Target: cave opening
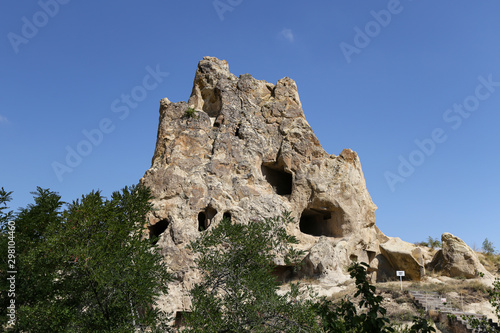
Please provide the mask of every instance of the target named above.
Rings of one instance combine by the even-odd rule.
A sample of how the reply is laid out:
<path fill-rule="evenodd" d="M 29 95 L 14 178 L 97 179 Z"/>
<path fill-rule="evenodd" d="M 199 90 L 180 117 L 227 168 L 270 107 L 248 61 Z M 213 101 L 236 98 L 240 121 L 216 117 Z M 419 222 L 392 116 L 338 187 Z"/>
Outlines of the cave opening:
<path fill-rule="evenodd" d="M 277 281 L 282 284 L 300 278 L 300 275 L 298 270 L 297 272 L 297 268 L 291 265 L 275 265 L 272 271 L 272 275 L 275 276 L 276 280 Z"/>
<path fill-rule="evenodd" d="M 186 314 L 188 314 L 191 312 L 181 311 L 177 311 L 175 315 L 174 323 L 174 327 L 178 328 L 183 327 L 185 326 L 186 322 Z"/>
<path fill-rule="evenodd" d="M 198 217 L 198 230 L 201 231 L 205 231 L 208 226 L 206 224 L 206 216 L 205 212 L 199 212 Z"/>
<path fill-rule="evenodd" d="M 229 212 L 225 212 L 223 215 L 223 219 L 225 219 L 231 221 L 232 217 L 231 213 Z"/>
<path fill-rule="evenodd" d="M 148 226 L 149 234 L 149 238 L 152 239 L 157 239 L 153 242 L 156 244 L 157 240 L 160 236 L 167 228 L 169 224 L 169 220 L 168 219 L 159 220 L 156 224 Z"/>
<path fill-rule="evenodd" d="M 267 181 L 278 195 L 288 195 L 292 194 L 293 178 L 292 174 L 285 171 L 284 168 L 277 167 L 274 163 L 270 164 L 262 163 L 261 170 L 263 175 Z"/>
<path fill-rule="evenodd" d="M 332 210 L 306 209 L 301 214 L 299 225 L 300 231 L 307 234 L 315 236 L 342 237 L 343 233 L 344 215 L 343 211 L 339 207 Z"/>
<path fill-rule="evenodd" d="M 212 221 L 212 220 L 217 213 L 216 209 L 210 206 L 209 206 L 203 211 L 199 212 L 198 217 L 198 230 L 201 231 L 205 231 L 210 225 Z"/>

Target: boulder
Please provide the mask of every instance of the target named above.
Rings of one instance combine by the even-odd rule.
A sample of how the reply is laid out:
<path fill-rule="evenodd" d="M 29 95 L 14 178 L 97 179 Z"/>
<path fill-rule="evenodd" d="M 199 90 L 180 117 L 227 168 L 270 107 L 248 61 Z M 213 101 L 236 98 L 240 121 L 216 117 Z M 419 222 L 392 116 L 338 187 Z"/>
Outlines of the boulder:
<path fill-rule="evenodd" d="M 429 265 L 428 264 L 429 269 L 440 272 L 444 275 L 452 277 L 456 277 L 473 278 L 482 276 L 491 280 L 492 276 L 484 267 L 480 262 L 474 251 L 460 238 L 449 233 L 443 233 L 441 237 L 442 243 L 442 249 L 437 252 Z"/>
<path fill-rule="evenodd" d="M 403 241 L 399 238 L 395 237 L 396 238 L 391 238 L 386 242 L 380 245 L 381 253 L 388 261 L 394 271 L 405 271 L 405 276 L 413 280 L 421 280 L 421 279 L 425 273 L 423 258 L 421 249 L 413 244 Z M 388 272 L 380 273 L 380 275 L 389 276 Z"/>

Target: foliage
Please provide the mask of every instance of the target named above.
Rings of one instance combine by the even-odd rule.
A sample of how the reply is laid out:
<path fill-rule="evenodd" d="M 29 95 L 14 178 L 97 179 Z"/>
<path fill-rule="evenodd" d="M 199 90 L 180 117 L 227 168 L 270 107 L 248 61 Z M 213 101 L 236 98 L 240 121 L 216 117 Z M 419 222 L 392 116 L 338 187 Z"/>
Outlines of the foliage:
<path fill-rule="evenodd" d="M 146 222 L 145 215 L 151 209 L 149 189 L 139 186 L 131 186 L 113 194 L 109 200 L 102 197 L 99 192 L 92 192 L 62 209 L 64 204 L 58 194 L 49 190 L 38 188 L 34 198 L 34 203 L 21 210 L 15 218 L 16 228 L 17 276 L 16 280 L 17 332 L 129 332 L 148 327 L 154 330 L 157 321 L 165 315 L 151 307 L 159 293 L 166 292 L 166 283 L 170 278 L 159 254 L 149 240 L 143 237 L 143 227 Z M 3 293 L 0 301 L 6 301 Z"/>
<path fill-rule="evenodd" d="M 420 316 L 415 316 L 413 319 L 413 324 L 410 328 L 408 332 L 411 333 L 429 333 L 434 332 L 436 331 L 432 325 L 432 322 L 431 322 L 425 318 L 424 313 L 422 310 L 419 315 Z"/>
<path fill-rule="evenodd" d="M 11 211 L 4 213 L 4 211 L 8 209 L 7 203 L 11 200 L 11 196 L 12 192 L 9 192 L 5 191 L 3 187 L 0 190 L 0 231 L 4 231 L 3 227 L 5 227 L 7 222 L 12 218 L 12 213 Z"/>
<path fill-rule="evenodd" d="M 197 112 L 194 108 L 188 107 L 189 108 L 185 111 L 184 116 L 189 119 L 191 118 L 195 118 L 196 116 L 196 112 Z"/>
<path fill-rule="evenodd" d="M 428 239 L 429 240 L 416 243 L 415 245 L 420 246 L 430 247 L 431 249 L 440 248 L 442 247 L 442 243 L 441 242 L 438 238 L 434 238 L 430 236 L 428 236 Z"/>
<path fill-rule="evenodd" d="M 394 330 L 390 325 L 389 320 L 385 317 L 386 309 L 381 306 L 383 298 L 375 294 L 376 288 L 367 281 L 367 276 L 365 267 L 369 266 L 365 263 L 360 263 L 354 262 L 348 269 L 351 276 L 355 281 L 357 290 L 353 297 L 361 296 L 358 305 L 361 311 L 359 314 L 355 305 L 348 299 L 343 299 L 336 307 L 332 301 L 324 299 L 319 303 L 315 305 L 317 311 L 321 319 L 323 325 L 323 329 L 327 332 L 394 332 Z"/>
<path fill-rule="evenodd" d="M 431 321 L 425 318 L 425 314 L 423 310 L 420 310 L 418 316 L 413 316 L 412 325 L 408 326 L 400 324 L 398 325 L 393 325 L 396 332 L 401 333 L 426 333 L 437 332 L 433 326 Z"/>
<path fill-rule="evenodd" d="M 485 253 L 489 255 L 493 255 L 495 253 L 495 249 L 492 242 L 490 242 L 486 237 L 482 244 L 482 247 Z"/>
<path fill-rule="evenodd" d="M 487 290 L 489 298 L 489 302 L 494 309 L 498 321 L 500 321 L 500 279 L 496 278 L 491 289 Z M 489 323 L 485 317 L 479 318 L 472 316 L 463 316 L 463 319 L 468 321 L 469 325 L 474 328 L 478 329 L 482 332 L 498 332 L 498 330 Z"/>
<path fill-rule="evenodd" d="M 353 304 L 349 298 L 342 299 L 339 304 L 334 304 L 331 300 L 324 299 L 313 305 L 320 318 L 324 332 L 356 333 L 375 332 L 392 332 L 425 333 L 436 332 L 430 322 L 425 318 L 423 313 L 413 317 L 413 321 L 412 326 L 405 328 L 398 327 L 386 317 L 386 310 L 382 305 L 382 297 L 376 294 L 376 288 L 367 281 L 367 275 L 366 270 L 367 264 L 354 262 L 348 269 L 352 278 L 356 279 L 355 280 L 357 290 L 353 297 L 359 297 L 358 307 Z"/>
<path fill-rule="evenodd" d="M 284 255 L 288 264 L 294 263 L 301 253 L 291 247 L 298 241 L 293 237 L 287 234 L 285 229 L 286 225 L 293 222 L 289 212 L 281 216 L 261 221 L 251 221 L 247 224 L 233 224 L 229 219 L 225 219 L 216 226 L 205 231 L 198 240 L 192 243 L 191 247 L 199 256 L 196 262 L 203 274 L 202 281 L 191 290 L 192 302 L 191 313 L 187 315 L 185 332 L 313 332 L 319 330 L 309 302 L 300 300 L 301 295 L 297 284 L 291 284 L 291 291 L 283 295 L 277 293 L 279 284 L 273 273 L 272 262 L 280 255 Z"/>

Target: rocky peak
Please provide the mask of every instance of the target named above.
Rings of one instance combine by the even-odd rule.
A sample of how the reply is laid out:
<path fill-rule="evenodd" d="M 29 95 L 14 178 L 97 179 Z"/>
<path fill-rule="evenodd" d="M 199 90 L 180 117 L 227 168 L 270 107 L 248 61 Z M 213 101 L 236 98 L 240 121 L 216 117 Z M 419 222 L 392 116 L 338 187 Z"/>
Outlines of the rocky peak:
<path fill-rule="evenodd" d="M 226 217 L 237 223 L 279 215 L 284 211 L 290 211 L 297 222 L 288 230 L 299 239 L 301 248 L 307 251 L 304 268 L 300 273 L 333 283 L 346 279 L 346 266 L 354 259 L 367 262 L 375 280 L 380 262 L 392 269 L 391 263 L 382 256 L 379 245 L 388 240 L 375 225 L 375 206 L 367 190 L 359 159 L 356 153 L 347 148 L 337 156 L 325 152 L 305 118 L 295 82 L 289 78 L 283 78 L 275 84 L 256 79 L 247 73 L 238 77 L 230 73 L 227 61 L 206 57 L 198 64 L 191 96 L 188 102 L 172 103 L 166 98 L 161 101 L 157 143 L 151 167 L 140 181 L 151 188 L 154 196 L 154 211 L 150 217 L 149 233 L 160 236 L 158 243 L 170 268 L 177 277 L 164 301 L 166 309 L 187 309 L 189 305 L 187 291 L 199 279 L 196 271 L 192 269 L 192 255 L 186 246 L 206 230 Z M 192 109 L 196 110 L 194 116 L 188 116 Z"/>

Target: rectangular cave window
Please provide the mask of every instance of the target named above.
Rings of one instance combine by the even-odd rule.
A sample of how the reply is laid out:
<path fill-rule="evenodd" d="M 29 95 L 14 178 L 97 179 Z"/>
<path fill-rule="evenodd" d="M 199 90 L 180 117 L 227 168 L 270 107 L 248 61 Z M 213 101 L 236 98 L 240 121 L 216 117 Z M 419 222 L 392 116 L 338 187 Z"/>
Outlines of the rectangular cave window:
<path fill-rule="evenodd" d="M 335 208 L 332 210 L 306 209 L 302 212 L 300 219 L 299 226 L 301 232 L 311 235 L 316 236 L 341 237 L 343 236 L 343 229 L 342 227 L 345 222 L 344 219 L 344 212 L 339 208 Z"/>
<path fill-rule="evenodd" d="M 292 174 L 288 173 L 282 168 L 277 167 L 273 164 L 269 164 L 263 163 L 261 169 L 263 175 L 267 181 L 278 195 L 290 195 L 292 192 L 293 178 Z"/>

